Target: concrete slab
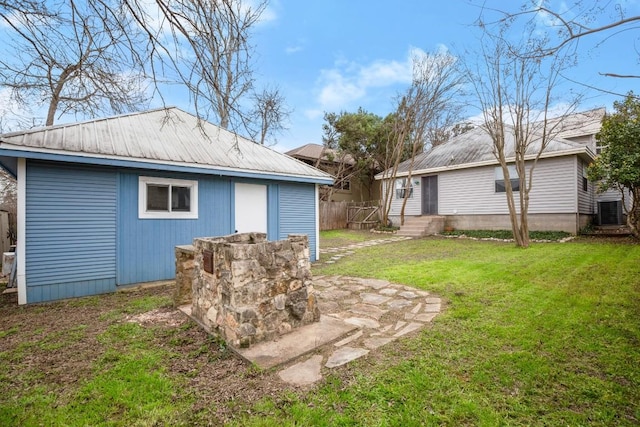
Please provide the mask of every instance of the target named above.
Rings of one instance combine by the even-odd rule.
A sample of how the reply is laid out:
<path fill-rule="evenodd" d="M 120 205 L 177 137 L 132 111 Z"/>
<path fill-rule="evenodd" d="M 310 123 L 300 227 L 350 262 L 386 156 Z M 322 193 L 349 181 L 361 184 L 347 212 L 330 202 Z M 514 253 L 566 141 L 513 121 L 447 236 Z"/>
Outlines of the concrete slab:
<path fill-rule="evenodd" d="M 322 315 L 319 322 L 303 326 L 281 337 L 276 341 L 270 341 L 259 343 L 247 349 L 237 349 L 238 354 L 263 369 L 271 368 L 286 363 L 303 355 L 321 346 L 332 342 L 359 328 L 339 319 Z"/>
<path fill-rule="evenodd" d="M 345 346 L 335 351 L 329 358 L 325 366 L 329 368 L 332 368 L 340 366 L 365 355 L 370 351 L 362 348 L 356 348 Z"/>
<path fill-rule="evenodd" d="M 279 377 L 284 381 L 291 384 L 300 385 L 309 385 L 318 381 L 322 378 L 321 371 L 321 367 L 323 359 L 322 355 L 314 355 L 307 360 L 291 366 L 283 370 L 278 373 Z"/>

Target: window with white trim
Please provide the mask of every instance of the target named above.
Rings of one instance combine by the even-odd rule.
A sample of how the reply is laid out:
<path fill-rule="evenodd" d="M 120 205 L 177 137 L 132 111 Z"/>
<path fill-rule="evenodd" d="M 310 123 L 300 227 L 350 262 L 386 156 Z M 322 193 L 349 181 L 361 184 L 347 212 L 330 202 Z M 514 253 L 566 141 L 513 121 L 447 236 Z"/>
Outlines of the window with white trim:
<path fill-rule="evenodd" d="M 139 219 L 198 219 L 198 181 L 139 176 Z"/>
<path fill-rule="evenodd" d="M 498 193 L 506 192 L 505 181 L 503 171 L 501 166 L 497 166 L 495 169 L 495 192 Z M 520 190 L 520 182 L 515 165 L 508 165 L 508 169 L 509 173 L 512 190 L 516 192 Z"/>
<path fill-rule="evenodd" d="M 396 198 L 401 199 L 408 198 L 412 198 L 413 194 L 413 187 L 410 181 L 406 178 L 400 178 L 395 180 L 395 194 Z"/>

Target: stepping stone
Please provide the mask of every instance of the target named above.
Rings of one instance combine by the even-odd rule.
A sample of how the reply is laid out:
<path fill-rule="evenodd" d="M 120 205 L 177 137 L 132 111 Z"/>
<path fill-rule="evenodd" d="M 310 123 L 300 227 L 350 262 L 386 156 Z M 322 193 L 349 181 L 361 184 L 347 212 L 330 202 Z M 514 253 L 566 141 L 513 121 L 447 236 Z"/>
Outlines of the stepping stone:
<path fill-rule="evenodd" d="M 312 384 L 318 381 L 322 378 L 321 371 L 321 366 L 323 358 L 321 355 L 314 355 L 307 360 L 296 364 L 279 372 L 278 375 L 284 381 L 291 384 L 302 386 Z"/>
<path fill-rule="evenodd" d="M 334 346 L 339 347 L 343 346 L 359 338 L 363 335 L 363 331 L 361 330 L 353 334 L 334 344 Z"/>
<path fill-rule="evenodd" d="M 413 303 L 405 299 L 397 299 L 390 301 L 386 304 L 392 309 L 395 310 L 402 309 L 406 307 L 411 306 Z"/>
<path fill-rule="evenodd" d="M 347 299 L 340 301 L 344 304 L 349 305 L 353 305 L 358 303 L 359 301 L 359 299 L 355 298 L 350 298 L 352 299 Z"/>
<path fill-rule="evenodd" d="M 435 313 L 422 313 L 415 316 L 414 319 L 415 320 L 423 322 L 430 322 L 439 314 L 434 312 Z"/>
<path fill-rule="evenodd" d="M 330 288 L 323 290 L 319 291 L 319 297 L 323 299 L 338 301 L 346 298 L 351 296 L 352 294 L 351 292 L 334 288 Z"/>
<path fill-rule="evenodd" d="M 385 333 L 391 329 L 392 327 L 392 325 L 388 325 L 384 326 L 381 330 L 380 328 L 380 332 Z"/>
<path fill-rule="evenodd" d="M 422 307 L 422 303 L 418 303 L 411 311 L 414 314 L 420 313 L 419 312 Z"/>
<path fill-rule="evenodd" d="M 421 328 L 423 325 L 419 323 L 410 323 L 402 329 L 395 334 L 394 337 L 400 337 L 409 333 L 417 330 Z"/>
<path fill-rule="evenodd" d="M 329 358 L 325 366 L 329 368 L 332 368 L 340 366 L 365 355 L 370 351 L 362 348 L 354 348 L 346 346 L 339 349 L 334 352 Z"/>
<path fill-rule="evenodd" d="M 424 312 L 429 313 L 439 313 L 441 310 L 441 306 L 438 302 L 438 304 L 426 304 L 425 307 Z"/>
<path fill-rule="evenodd" d="M 385 280 L 371 279 L 360 279 L 360 281 L 363 285 L 368 286 L 376 290 L 380 290 L 380 289 L 388 287 L 390 284 L 389 282 Z"/>
<path fill-rule="evenodd" d="M 407 299 L 411 299 L 418 298 L 418 295 L 412 291 L 405 291 L 398 294 L 400 296 Z"/>
<path fill-rule="evenodd" d="M 314 279 L 313 282 L 312 282 L 314 286 L 319 287 L 328 287 L 332 286 L 331 284 L 324 280 L 320 279 Z"/>
<path fill-rule="evenodd" d="M 345 322 L 356 326 L 369 328 L 373 329 L 381 327 L 380 326 L 380 324 L 376 321 L 375 320 L 366 318 L 351 317 L 343 320 L 345 321 Z"/>
<path fill-rule="evenodd" d="M 413 320 L 416 316 L 416 314 L 412 313 L 405 313 L 404 318 L 406 320 Z"/>
<path fill-rule="evenodd" d="M 245 349 L 241 348 L 236 350 L 241 356 L 262 369 L 268 369 L 291 361 L 317 348 L 340 339 L 347 334 L 355 332 L 358 327 L 346 323 L 342 320 L 321 314 L 320 322 L 315 322 L 295 329 L 288 333 L 279 337 L 277 341 L 264 341 Z"/>
<path fill-rule="evenodd" d="M 394 329 L 397 331 L 398 330 L 406 325 L 407 323 L 403 321 L 398 321 L 396 324 Z"/>
<path fill-rule="evenodd" d="M 428 304 L 439 304 L 441 303 L 441 299 L 437 297 L 428 297 L 430 298 L 425 298 L 425 302 Z"/>
<path fill-rule="evenodd" d="M 348 284 L 350 285 L 342 286 L 340 287 L 343 289 L 348 290 L 352 292 L 359 292 L 367 288 L 363 287 L 365 286 L 354 284 Z"/>
<path fill-rule="evenodd" d="M 386 310 L 383 310 L 376 306 L 371 305 L 367 304 L 357 304 L 349 308 L 349 311 L 357 315 L 362 315 L 370 317 L 374 319 L 379 320 L 381 316 L 387 312 Z"/>
<path fill-rule="evenodd" d="M 387 288 L 379 290 L 381 291 L 378 292 L 383 295 L 394 295 L 399 291 L 396 289 Z"/>
<path fill-rule="evenodd" d="M 392 298 L 387 296 L 377 294 L 369 293 L 361 293 L 360 296 L 362 299 L 363 303 L 377 305 L 379 305 L 388 301 Z"/>
<path fill-rule="evenodd" d="M 329 314 L 330 313 L 336 312 L 340 310 L 339 304 L 337 302 L 333 301 L 318 301 L 318 307 L 321 313 Z"/>
<path fill-rule="evenodd" d="M 325 261 L 325 264 L 334 264 L 335 262 L 336 261 L 328 260 L 330 261 Z"/>
<path fill-rule="evenodd" d="M 382 346 L 394 340 L 393 338 L 385 337 L 377 337 L 373 338 L 369 338 L 364 341 L 364 346 L 372 350 Z"/>

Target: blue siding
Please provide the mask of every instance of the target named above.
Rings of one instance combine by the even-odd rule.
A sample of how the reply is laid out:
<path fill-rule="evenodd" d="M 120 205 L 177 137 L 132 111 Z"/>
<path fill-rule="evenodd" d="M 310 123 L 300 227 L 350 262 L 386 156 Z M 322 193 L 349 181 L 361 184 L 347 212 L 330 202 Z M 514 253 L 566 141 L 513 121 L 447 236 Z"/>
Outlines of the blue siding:
<path fill-rule="evenodd" d="M 26 195 L 26 263 L 27 301 L 31 303 L 112 291 L 115 290 L 116 270 L 116 174 L 113 170 L 81 167 L 72 165 L 45 163 L 29 161 L 27 165 Z"/>
<path fill-rule="evenodd" d="M 226 178 L 206 177 L 180 174 L 152 173 L 145 171 L 120 172 L 119 188 L 118 261 L 117 285 L 124 285 L 151 281 L 171 279 L 175 277 L 175 260 L 174 249 L 176 245 L 191 244 L 194 238 L 232 234 L 232 182 Z M 138 179 L 139 175 L 169 178 L 198 180 L 198 219 L 138 219 Z"/>
<path fill-rule="evenodd" d="M 279 240 L 280 233 L 279 232 L 279 186 L 276 184 L 268 185 L 267 202 L 268 209 L 267 218 L 267 227 L 268 231 L 267 235 L 267 239 L 271 241 Z"/>
<path fill-rule="evenodd" d="M 315 251 L 316 243 L 315 206 L 315 185 L 281 183 L 279 187 L 279 238 L 282 239 L 286 238 L 288 234 L 307 234 L 309 238 L 309 243 L 312 261 L 316 261 L 316 255 Z"/>

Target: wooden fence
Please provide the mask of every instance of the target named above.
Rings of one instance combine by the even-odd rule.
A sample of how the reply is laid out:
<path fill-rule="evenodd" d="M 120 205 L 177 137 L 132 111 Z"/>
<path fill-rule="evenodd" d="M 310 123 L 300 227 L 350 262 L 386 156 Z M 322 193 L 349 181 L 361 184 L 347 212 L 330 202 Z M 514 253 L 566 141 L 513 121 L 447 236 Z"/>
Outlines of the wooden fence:
<path fill-rule="evenodd" d="M 347 229 L 347 212 L 348 202 L 344 201 L 335 202 L 321 201 L 319 203 L 319 208 L 320 230 Z"/>
<path fill-rule="evenodd" d="M 345 228 L 360 229 L 367 229 L 372 228 L 380 222 L 380 218 L 379 201 L 361 202 L 350 202 L 344 201 L 332 202 L 320 201 L 319 208 L 320 230 L 347 229 Z"/>

